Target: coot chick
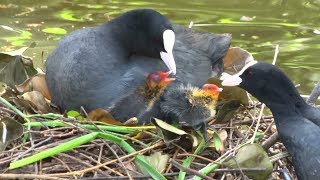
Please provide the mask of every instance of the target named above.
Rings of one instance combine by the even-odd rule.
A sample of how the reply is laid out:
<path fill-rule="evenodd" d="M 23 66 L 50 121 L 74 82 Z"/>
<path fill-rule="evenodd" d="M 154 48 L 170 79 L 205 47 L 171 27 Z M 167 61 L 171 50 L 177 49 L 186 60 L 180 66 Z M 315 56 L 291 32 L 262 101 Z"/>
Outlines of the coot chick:
<path fill-rule="evenodd" d="M 219 94 L 223 90 L 217 86 L 213 84 L 206 84 L 200 89 L 191 85 L 183 86 L 165 91 L 160 101 L 160 109 L 161 113 L 165 115 L 164 119 L 172 123 L 177 122 L 182 126 L 192 127 L 195 129 L 199 129 L 205 134 L 207 122 L 214 117 L 216 113 L 215 106 L 216 106 Z"/>
<path fill-rule="evenodd" d="M 286 75 L 279 69 L 275 66 L 267 63 L 253 61 L 237 74 L 230 76 L 224 76 L 222 84 L 224 86 L 238 86 L 247 91 L 269 107 L 273 114 L 279 135 L 283 143 L 292 157 L 294 168 L 298 178 L 302 180 L 311 180 L 320 179 L 320 143 L 319 139 L 320 135 L 320 129 L 319 125 L 320 119 L 320 110 L 313 107 L 307 104 L 300 95 L 294 85 Z"/>
<path fill-rule="evenodd" d="M 108 108 L 118 99 L 128 92 L 135 91 L 136 87 L 131 85 L 144 81 L 144 77 L 139 75 L 154 72 L 135 64 L 133 56 L 140 57 L 149 57 L 143 60 L 164 64 L 175 74 L 176 72 L 176 67 L 172 52 L 175 39 L 175 35 L 172 26 L 168 20 L 158 12 L 148 9 L 142 9 L 140 10 L 132 10 L 106 23 L 99 26 L 77 30 L 63 37 L 58 44 L 56 48 L 47 59 L 46 66 L 46 78 L 52 97 L 53 103 L 59 106 L 62 111 L 69 109 L 77 109 L 82 106 L 89 111 L 96 108 Z"/>
<path fill-rule="evenodd" d="M 137 88 L 133 93 L 128 95 L 117 102 L 116 102 L 114 106 L 109 109 L 109 111 L 114 118 L 119 121 L 124 122 L 130 118 L 135 117 L 139 120 L 148 110 L 152 108 L 154 103 L 159 97 L 163 92 L 166 87 L 176 79 L 172 78 L 168 78 L 171 72 L 164 72 L 161 71 L 147 75 L 146 79 L 143 85 Z"/>

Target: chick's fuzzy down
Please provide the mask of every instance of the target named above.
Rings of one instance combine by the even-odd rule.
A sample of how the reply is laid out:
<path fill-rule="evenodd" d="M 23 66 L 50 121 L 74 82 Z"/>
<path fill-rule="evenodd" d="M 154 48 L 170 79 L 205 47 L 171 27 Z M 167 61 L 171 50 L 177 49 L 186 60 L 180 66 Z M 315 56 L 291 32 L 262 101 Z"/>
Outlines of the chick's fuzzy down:
<path fill-rule="evenodd" d="M 137 90 L 130 94 L 129 94 L 119 101 L 113 106 L 109 109 L 112 116 L 117 120 L 123 122 L 133 117 L 137 117 L 138 119 L 151 109 L 152 109 L 154 103 L 159 97 L 163 92 L 168 85 L 176 79 L 172 78 L 169 78 L 171 71 L 167 72 L 157 71 L 159 72 L 149 74 L 146 76 L 146 80 L 144 84 L 137 88 Z"/>
<path fill-rule="evenodd" d="M 204 123 L 205 123 L 215 116 L 216 112 L 215 109 L 220 91 L 222 90 L 215 85 L 211 84 L 205 84 L 201 89 L 190 85 L 185 86 L 181 86 L 173 90 L 166 91 L 161 101 L 160 106 L 162 112 L 167 115 L 167 119 L 170 121 L 178 121 L 180 125 L 185 126 L 190 126 L 196 128 Z"/>

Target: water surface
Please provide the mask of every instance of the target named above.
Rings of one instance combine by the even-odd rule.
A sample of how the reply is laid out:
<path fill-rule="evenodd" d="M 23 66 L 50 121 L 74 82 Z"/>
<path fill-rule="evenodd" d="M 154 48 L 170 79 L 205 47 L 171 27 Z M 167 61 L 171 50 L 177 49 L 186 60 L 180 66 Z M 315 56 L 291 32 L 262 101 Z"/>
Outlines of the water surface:
<path fill-rule="evenodd" d="M 307 1 L 297 0 L 203 0 L 192 1 L 178 0 L 132 1 L 97 0 L 91 1 L 79 0 L 73 1 L 63 0 L 39 1 L 1 0 L 0 5 L 0 51 L 6 51 L 29 45 L 33 42 L 37 43 L 36 48 L 28 50 L 27 54 L 33 57 L 36 65 L 42 67 L 42 62 L 52 50 L 63 35 L 64 31 L 52 33 L 48 32 L 48 28 L 60 28 L 69 33 L 76 29 L 97 25 L 106 22 L 108 18 L 113 18 L 129 10 L 139 8 L 152 8 L 164 14 L 174 23 L 187 25 L 192 21 L 196 24 L 194 28 L 215 33 L 232 33 L 232 45 L 244 48 L 253 54 L 255 59 L 267 62 L 272 62 L 275 45 L 280 44 L 280 52 L 277 61 L 277 65 L 286 72 L 295 84 L 300 84 L 299 90 L 303 94 L 309 94 L 312 88 L 320 78 L 320 65 L 318 58 L 320 47 L 320 0 Z"/>

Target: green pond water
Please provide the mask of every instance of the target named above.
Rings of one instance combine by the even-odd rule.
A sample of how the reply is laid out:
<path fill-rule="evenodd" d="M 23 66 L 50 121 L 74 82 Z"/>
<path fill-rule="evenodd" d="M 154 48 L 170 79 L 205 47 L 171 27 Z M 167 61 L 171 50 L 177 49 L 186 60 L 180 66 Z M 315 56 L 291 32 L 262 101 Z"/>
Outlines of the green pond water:
<path fill-rule="evenodd" d="M 27 51 L 27 55 L 33 57 L 35 64 L 41 67 L 43 59 L 47 57 L 64 33 L 68 33 L 76 29 L 97 25 L 107 21 L 108 16 L 112 18 L 129 10 L 139 8 L 152 8 L 159 11 L 170 19 L 172 23 L 187 25 L 192 21 L 196 24 L 194 28 L 215 33 L 232 33 L 232 46 L 237 46 L 245 49 L 252 53 L 255 59 L 271 63 L 273 58 L 275 45 L 280 44 L 279 53 L 277 61 L 277 65 L 286 72 L 295 84 L 300 84 L 299 90 L 303 94 L 309 94 L 313 87 L 320 78 L 320 65 L 318 58 L 320 51 L 320 0 L 307 1 L 303 0 L 201 0 L 194 1 L 176 0 L 136 1 L 92 0 L 93 1 L 77 0 L 73 1 L 65 0 L 0 0 L 0 51 L 6 51 L 29 45 L 33 42 L 37 43 L 36 47 Z"/>

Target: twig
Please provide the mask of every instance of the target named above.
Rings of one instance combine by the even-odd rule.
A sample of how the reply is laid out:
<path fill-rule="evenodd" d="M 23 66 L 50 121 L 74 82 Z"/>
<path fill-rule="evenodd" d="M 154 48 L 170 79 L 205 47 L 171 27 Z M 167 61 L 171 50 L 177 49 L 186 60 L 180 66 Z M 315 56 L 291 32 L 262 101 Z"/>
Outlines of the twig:
<path fill-rule="evenodd" d="M 263 114 L 263 111 L 265 107 L 265 104 L 263 104 L 261 108 L 260 113 L 258 117 L 257 123 L 255 129 L 255 130 L 251 139 L 251 144 L 254 143 L 255 137 L 259 127 L 261 118 Z M 275 50 L 274 56 L 272 64 L 275 65 L 279 51 L 279 46 L 277 43 Z"/>
<path fill-rule="evenodd" d="M 207 161 L 211 163 L 220 164 L 221 166 L 222 163 L 215 161 L 212 160 L 199 155 L 186 153 L 187 154 L 179 154 L 176 156 L 193 156 L 193 157 L 201 159 Z"/>
<path fill-rule="evenodd" d="M 47 176 L 68 176 L 76 174 L 80 174 L 91 171 L 95 170 L 99 168 L 107 165 L 110 164 L 114 163 L 118 161 L 118 159 L 115 159 L 110 161 L 109 161 L 92 167 L 77 171 L 76 171 L 69 173 L 61 173 L 47 174 Z M 121 157 L 119 159 L 122 160 L 136 155 L 150 150 L 163 145 L 164 144 L 162 141 L 160 142 L 148 147 L 148 148 L 143 149 L 129 154 Z"/>
<path fill-rule="evenodd" d="M 36 147 L 40 146 L 45 143 L 53 139 L 51 138 L 53 137 L 50 137 L 34 145 L 31 144 L 31 147 L 22 153 L 17 157 L 12 161 L 15 161 L 19 159 L 23 156 L 25 155 L 36 148 Z"/>
<path fill-rule="evenodd" d="M 277 58 L 279 51 L 279 45 L 277 44 L 275 48 L 275 51 L 273 60 L 272 64 L 275 65 L 276 63 Z"/>
<path fill-rule="evenodd" d="M 173 156 L 172 155 L 172 159 L 175 159 L 180 151 L 180 150 L 181 149 L 177 148 Z M 172 165 L 173 164 L 169 164 L 165 172 L 165 173 L 169 173 L 170 169 L 171 171 Z"/>
<path fill-rule="evenodd" d="M 0 174 L 0 179 L 35 179 L 52 180 L 65 180 L 67 179 L 56 177 L 52 177 L 45 175 L 28 174 Z"/>
<path fill-rule="evenodd" d="M 274 162 L 283 158 L 288 157 L 291 155 L 287 152 L 282 152 L 280 153 L 279 153 L 275 155 L 270 157 L 270 161 L 273 162 Z"/>
<path fill-rule="evenodd" d="M 199 171 L 189 168 L 185 167 L 180 164 L 174 160 L 172 159 L 170 159 L 169 162 L 174 166 L 183 171 L 187 172 L 187 173 L 195 175 L 207 180 L 212 180 L 214 179 L 210 177 L 198 172 Z"/>
<path fill-rule="evenodd" d="M 72 172 L 72 170 L 70 168 L 64 161 L 57 157 L 53 156 L 51 157 L 55 159 L 58 161 L 70 172 Z M 74 179 L 78 179 L 77 178 L 74 174 L 73 177 Z M 40 162 L 42 162 L 41 160 Z"/>
<path fill-rule="evenodd" d="M 63 153 L 59 153 L 58 156 L 62 156 L 73 160 L 80 164 L 84 165 L 88 167 L 92 167 L 94 166 L 89 163 L 86 163 L 88 162 L 82 160 L 77 157 L 74 157 L 70 155 Z M 100 169 L 96 169 L 98 172 L 104 176 L 108 176 L 110 175 Z"/>
<path fill-rule="evenodd" d="M 266 150 L 267 150 L 272 146 L 279 140 L 279 136 L 278 132 L 276 132 L 273 134 L 266 140 L 262 143 L 262 147 Z"/>
<path fill-rule="evenodd" d="M 128 179 L 128 176 L 116 176 L 114 177 L 102 177 L 86 178 L 80 178 L 83 180 L 110 180 L 117 179 L 115 180 L 120 179 Z M 138 175 L 136 176 L 132 176 L 132 178 L 137 179 L 151 179 L 152 177 L 148 175 Z M 166 177 L 173 177 L 178 175 L 180 173 L 176 172 L 178 173 L 168 173 L 162 174 Z"/>
<path fill-rule="evenodd" d="M 256 136 L 256 134 L 259 128 L 261 119 L 262 117 L 265 106 L 265 104 L 263 104 L 260 110 L 259 117 L 258 115 L 257 121 L 253 135 L 251 139 L 250 143 L 253 144 Z"/>
<path fill-rule="evenodd" d="M 310 95 L 308 99 L 307 98 L 307 103 L 310 104 L 315 104 L 315 103 L 318 98 L 320 94 L 320 82 L 319 80 L 316 86 L 315 86 Z"/>
<path fill-rule="evenodd" d="M 120 164 L 127 174 L 127 176 L 128 176 L 130 180 L 134 180 L 133 179 L 128 171 L 128 170 L 124 165 L 122 161 L 122 159 L 121 161 L 118 155 L 108 143 L 105 143 L 105 144 L 114 155 L 118 160 Z"/>

